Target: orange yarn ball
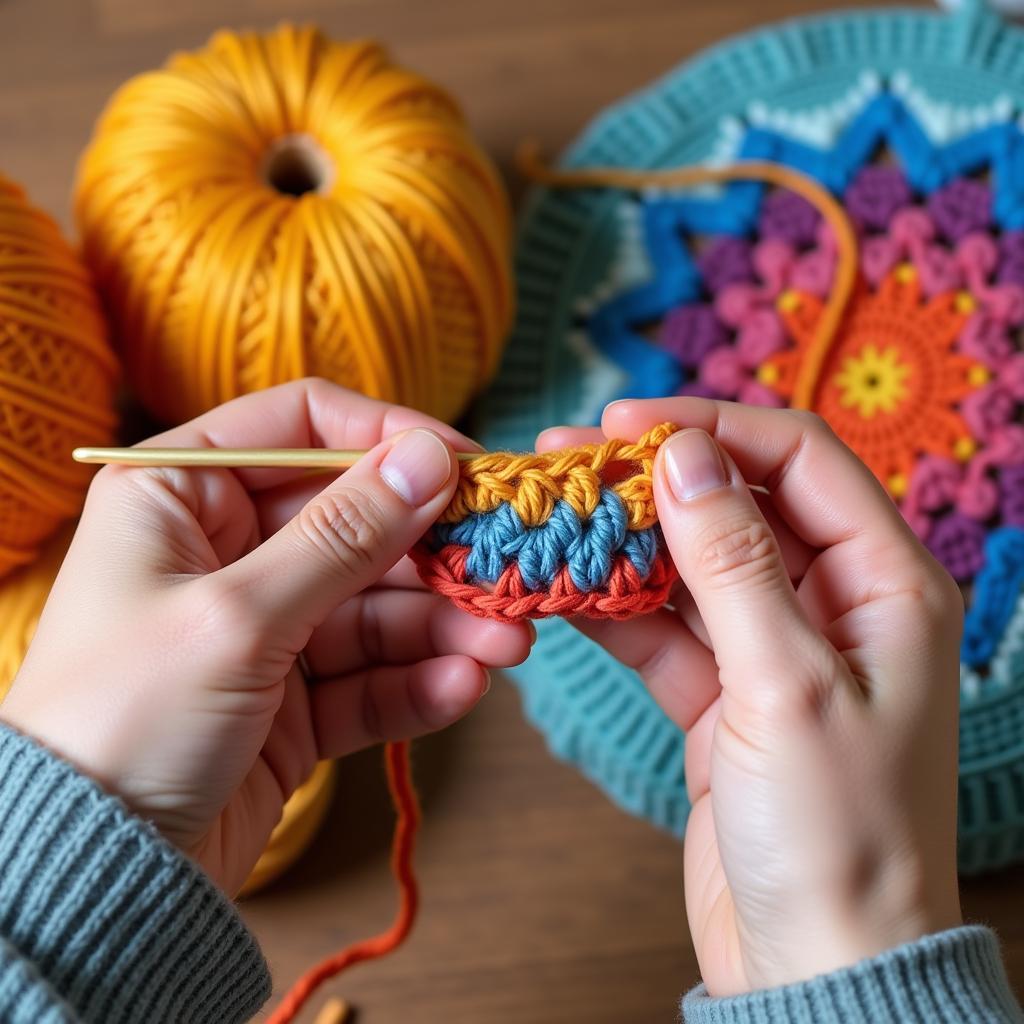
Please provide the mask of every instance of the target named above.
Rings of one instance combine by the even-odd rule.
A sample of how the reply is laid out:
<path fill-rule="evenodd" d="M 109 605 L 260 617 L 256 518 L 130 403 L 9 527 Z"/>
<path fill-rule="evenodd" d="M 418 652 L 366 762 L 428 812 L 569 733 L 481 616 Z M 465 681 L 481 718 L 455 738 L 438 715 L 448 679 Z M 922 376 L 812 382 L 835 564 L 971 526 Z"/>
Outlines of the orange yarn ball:
<path fill-rule="evenodd" d="M 28 203 L 22 189 L 0 176 L 0 575 L 34 558 L 42 542 L 66 519 L 79 513 L 92 470 L 71 461 L 74 446 L 110 444 L 115 426 L 114 391 L 118 365 L 106 339 L 106 325 L 87 272 L 63 238 L 55 221 Z"/>
<path fill-rule="evenodd" d="M 511 315 L 510 218 L 507 197 L 492 165 L 473 140 L 454 101 L 436 85 L 392 64 L 375 43 L 336 43 L 311 28 L 282 27 L 268 34 L 218 32 L 203 50 L 173 56 L 163 69 L 130 80 L 113 96 L 80 165 L 75 202 L 86 255 L 103 291 L 130 379 L 149 410 L 164 421 L 181 421 L 242 393 L 311 374 L 452 420 L 494 372 Z"/>

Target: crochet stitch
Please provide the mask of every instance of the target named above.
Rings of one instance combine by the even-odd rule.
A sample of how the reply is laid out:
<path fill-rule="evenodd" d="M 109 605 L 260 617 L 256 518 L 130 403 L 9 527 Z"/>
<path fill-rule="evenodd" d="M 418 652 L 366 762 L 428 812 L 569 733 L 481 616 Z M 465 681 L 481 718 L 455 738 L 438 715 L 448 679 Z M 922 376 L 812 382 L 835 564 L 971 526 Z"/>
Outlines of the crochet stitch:
<path fill-rule="evenodd" d="M 615 398 L 694 394 L 772 406 L 792 404 L 797 373 L 815 381 L 801 403 L 823 414 L 875 472 L 920 538 L 962 584 L 968 608 L 961 664 L 960 864 L 968 872 L 1024 858 L 1024 380 L 1024 141 L 1019 94 L 1024 75 L 1024 35 L 978 3 L 965 3 L 955 17 L 927 11 L 863 12 L 788 22 L 713 49 L 600 117 L 564 159 L 565 171 L 613 167 L 643 171 L 699 162 L 771 161 L 809 176 L 841 202 L 858 235 L 858 281 L 841 323 L 816 374 L 806 374 L 808 343 L 836 281 L 836 234 L 815 209 L 785 188 L 744 181 L 697 189 L 540 190 L 529 201 L 516 255 L 520 315 L 498 381 L 480 408 L 479 436 L 490 447 L 527 447 L 548 424 L 596 422 L 604 405 Z M 558 620 L 541 623 L 532 659 L 512 674 L 524 691 L 526 709 L 556 752 L 579 765 L 622 805 L 680 833 L 685 824 L 682 738 L 654 704 L 635 675 Z"/>
<path fill-rule="evenodd" d="M 507 622 L 557 615 L 581 615 L 594 618 L 625 618 L 653 611 L 664 604 L 676 575 L 657 525 L 652 486 L 653 463 L 658 448 L 677 428 L 665 423 L 646 434 L 635 444 L 616 440 L 540 454 L 492 453 L 462 463 L 459 485 L 447 509 L 413 554 L 423 581 L 470 613 Z"/>

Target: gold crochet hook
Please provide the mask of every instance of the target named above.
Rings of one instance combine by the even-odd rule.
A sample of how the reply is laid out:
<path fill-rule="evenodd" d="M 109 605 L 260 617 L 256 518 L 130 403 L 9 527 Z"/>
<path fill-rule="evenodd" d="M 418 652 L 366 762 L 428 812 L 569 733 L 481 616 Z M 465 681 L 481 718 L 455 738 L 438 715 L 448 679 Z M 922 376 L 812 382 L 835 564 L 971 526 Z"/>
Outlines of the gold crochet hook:
<path fill-rule="evenodd" d="M 359 458 L 366 454 L 365 450 L 322 449 L 262 448 L 98 447 L 80 447 L 73 450 L 72 456 L 76 462 L 91 464 L 114 464 L 144 467 L 179 468 L 198 467 L 237 468 L 297 468 L 309 470 L 339 470 L 351 468 Z M 458 461 L 467 462 L 491 454 L 485 451 L 455 453 Z M 768 494 L 767 489 L 758 485 L 748 485 L 751 491 Z"/>
<path fill-rule="evenodd" d="M 367 451 L 361 450 L 302 448 L 201 448 L 145 447 L 120 448 L 114 447 L 78 447 L 71 453 L 75 462 L 91 464 L 113 464 L 150 467 L 291 468 L 335 470 L 351 468 Z M 456 452 L 456 458 L 462 463 L 489 453 L 479 452 Z"/>

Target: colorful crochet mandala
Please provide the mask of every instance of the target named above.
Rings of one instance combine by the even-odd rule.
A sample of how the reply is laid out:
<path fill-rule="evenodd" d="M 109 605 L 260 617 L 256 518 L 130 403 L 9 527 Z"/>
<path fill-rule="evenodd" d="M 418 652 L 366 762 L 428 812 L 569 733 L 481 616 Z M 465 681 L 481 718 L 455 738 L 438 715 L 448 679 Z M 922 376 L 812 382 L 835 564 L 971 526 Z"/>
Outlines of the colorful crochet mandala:
<path fill-rule="evenodd" d="M 856 13 L 788 23 L 721 46 L 600 117 L 565 158 L 565 167 L 662 168 L 698 162 L 772 161 L 809 175 L 840 200 L 860 239 L 857 288 L 819 374 L 813 405 L 878 476 L 916 532 L 963 587 L 968 606 L 962 653 L 961 866 L 973 871 L 1024 858 L 1024 249 L 1024 37 L 979 3 L 965 3 L 954 16 L 923 10 Z M 792 192 L 758 183 L 736 182 L 683 192 L 538 190 L 529 203 L 518 250 L 519 319 L 498 383 L 481 407 L 480 432 L 489 446 L 530 447 L 537 432 L 550 424 L 595 422 L 604 404 L 616 398 L 695 394 L 772 406 L 787 405 L 837 270 L 835 239 L 817 211 Z M 536 653 L 517 674 L 529 712 L 561 755 L 576 762 L 624 806 L 678 832 L 686 821 L 681 740 L 633 675 L 560 621 L 542 623 Z M 449 534 L 456 545 L 475 528 L 458 525 Z"/>

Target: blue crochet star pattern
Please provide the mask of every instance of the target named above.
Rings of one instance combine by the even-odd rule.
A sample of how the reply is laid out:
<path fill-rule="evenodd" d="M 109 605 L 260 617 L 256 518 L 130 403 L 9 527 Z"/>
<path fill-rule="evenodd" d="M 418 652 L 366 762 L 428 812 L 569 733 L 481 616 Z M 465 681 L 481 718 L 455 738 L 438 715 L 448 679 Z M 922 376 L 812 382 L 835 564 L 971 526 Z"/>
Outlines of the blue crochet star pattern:
<path fill-rule="evenodd" d="M 767 159 L 809 175 L 841 200 L 860 237 L 860 287 L 822 377 L 818 409 L 883 482 L 913 528 L 962 585 L 969 605 L 961 658 L 960 864 L 968 873 L 1024 859 L 1024 352 L 1024 134 L 1020 96 L 1024 81 L 1024 36 L 977 2 L 951 15 L 925 11 L 859 12 L 785 23 L 718 46 L 598 117 L 565 157 L 565 166 L 657 167 Z M 530 448 L 538 431 L 553 424 L 596 422 L 605 403 L 616 398 L 691 394 L 783 406 L 835 272 L 835 243 L 817 213 L 796 196 L 755 182 L 734 182 L 684 193 L 535 191 L 528 203 L 517 246 L 520 314 L 497 383 L 480 407 L 479 432 L 490 447 Z M 659 711 L 636 677 L 561 621 L 543 622 L 535 654 L 515 673 L 529 714 L 557 754 L 575 763 L 623 807 L 677 833 L 684 828 L 683 739 Z M 891 327 L 882 340 L 872 333 L 881 316 Z"/>

